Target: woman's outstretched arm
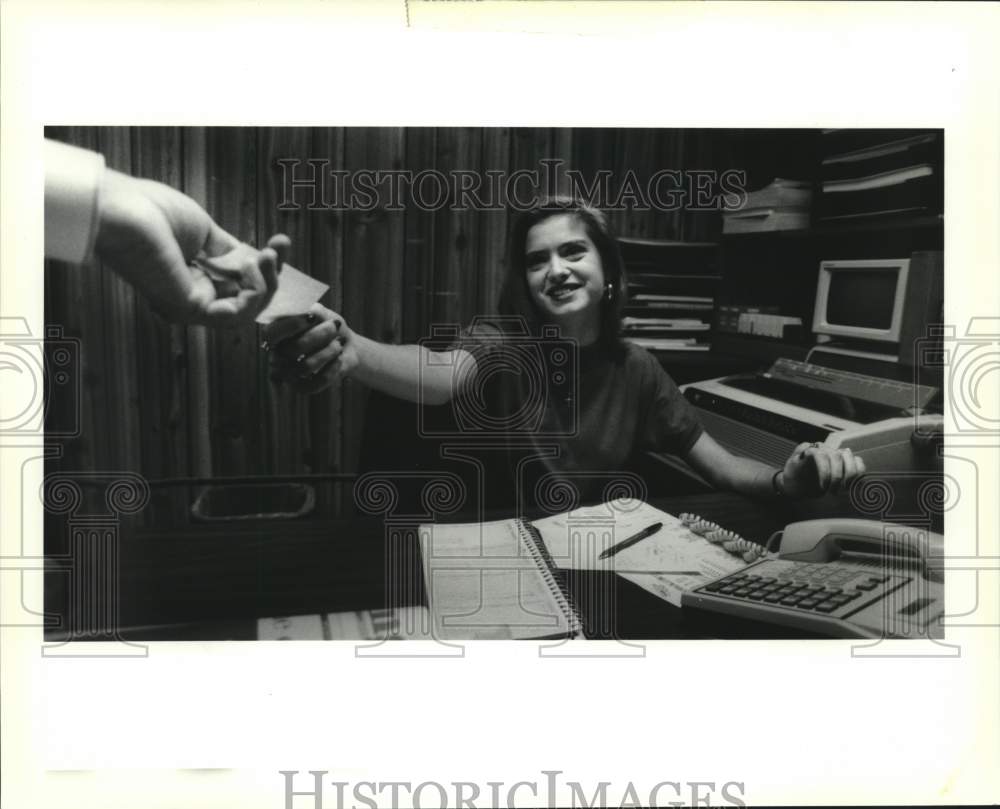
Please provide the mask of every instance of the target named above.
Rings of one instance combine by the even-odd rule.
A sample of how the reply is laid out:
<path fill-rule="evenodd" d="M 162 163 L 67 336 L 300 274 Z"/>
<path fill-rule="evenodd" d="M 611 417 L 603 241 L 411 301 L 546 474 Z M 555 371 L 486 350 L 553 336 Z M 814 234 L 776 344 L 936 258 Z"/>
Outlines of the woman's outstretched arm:
<path fill-rule="evenodd" d="M 307 314 L 277 319 L 265 328 L 265 347 L 269 352 L 272 381 L 287 383 L 297 391 L 315 393 L 329 386 L 339 377 L 351 377 L 374 389 L 402 399 L 429 404 L 443 404 L 467 386 L 475 374 L 476 364 L 472 354 L 463 350 L 433 351 L 418 345 L 395 345 L 380 343 L 352 331 L 340 315 L 316 303 Z"/>

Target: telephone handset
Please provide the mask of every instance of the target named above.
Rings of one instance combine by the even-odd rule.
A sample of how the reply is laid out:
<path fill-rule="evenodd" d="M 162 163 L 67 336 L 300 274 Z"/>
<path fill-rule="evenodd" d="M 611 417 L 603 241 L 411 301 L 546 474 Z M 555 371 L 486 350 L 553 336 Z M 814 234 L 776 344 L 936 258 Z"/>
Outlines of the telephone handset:
<path fill-rule="evenodd" d="M 921 570 L 925 577 L 943 582 L 943 536 L 922 529 L 870 520 L 844 518 L 803 521 L 789 524 L 782 533 L 779 558 L 797 561 L 826 563 L 851 555 L 881 559 L 904 566 L 910 563 Z"/>
<path fill-rule="evenodd" d="M 682 595 L 682 605 L 790 626 L 836 637 L 940 637 L 943 611 L 943 537 L 921 528 L 875 521 L 836 518 L 791 523 L 782 531 L 779 552 Z"/>

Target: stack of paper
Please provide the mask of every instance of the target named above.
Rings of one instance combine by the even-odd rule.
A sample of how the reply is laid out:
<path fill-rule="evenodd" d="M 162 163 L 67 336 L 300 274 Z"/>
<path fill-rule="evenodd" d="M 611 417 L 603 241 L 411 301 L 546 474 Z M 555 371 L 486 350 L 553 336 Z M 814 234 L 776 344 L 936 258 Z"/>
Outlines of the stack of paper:
<path fill-rule="evenodd" d="M 723 212 L 723 233 L 730 234 L 806 229 L 809 225 L 812 192 L 810 182 L 777 178 L 772 183 L 760 190 L 748 193 L 745 205 L 739 210 Z"/>
<path fill-rule="evenodd" d="M 845 140 L 836 130 L 823 135 L 829 153 L 821 163 L 822 182 L 818 205 L 818 217 L 824 219 L 839 219 L 911 212 L 941 211 L 941 188 L 942 142 L 937 132 L 925 132 L 905 137 L 891 136 L 888 141 L 874 134 L 866 138 Z M 848 151 L 839 151 L 848 144 Z"/>

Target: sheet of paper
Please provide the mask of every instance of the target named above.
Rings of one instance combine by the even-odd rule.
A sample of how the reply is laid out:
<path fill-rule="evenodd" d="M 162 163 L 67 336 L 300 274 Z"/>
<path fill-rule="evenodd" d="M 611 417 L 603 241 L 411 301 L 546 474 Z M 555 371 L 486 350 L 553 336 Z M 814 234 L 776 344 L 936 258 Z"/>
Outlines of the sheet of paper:
<path fill-rule="evenodd" d="M 421 555 L 436 637 L 443 639 L 505 639 L 536 638 L 557 635 L 568 630 L 568 620 L 560 606 L 557 594 L 524 546 L 512 520 L 479 524 L 433 524 L 420 526 Z"/>
<path fill-rule="evenodd" d="M 681 607 L 681 594 L 709 581 L 716 576 L 696 575 L 662 575 L 647 573 L 620 573 L 619 575 L 675 606 Z"/>
<path fill-rule="evenodd" d="M 322 615 L 302 615 L 258 619 L 257 640 L 382 640 L 431 639 L 429 612 L 425 606 L 418 605 L 398 608 L 339 612 Z"/>
<path fill-rule="evenodd" d="M 281 616 L 270 618 L 262 618 L 258 620 L 257 636 L 258 640 L 325 640 L 322 618 L 318 615 L 300 615 L 298 616 Z"/>
<path fill-rule="evenodd" d="M 326 615 L 329 640 L 385 640 L 428 639 L 432 638 L 428 609 L 422 605 L 400 608 L 331 613 Z"/>
<path fill-rule="evenodd" d="M 278 288 L 267 307 L 257 316 L 256 322 L 263 325 L 269 324 L 278 317 L 303 314 L 327 292 L 329 286 L 284 263 L 278 278 Z"/>
<path fill-rule="evenodd" d="M 744 565 L 744 561 L 687 529 L 677 517 L 640 501 L 614 501 L 539 520 L 534 524 L 541 534 L 556 566 L 563 569 L 618 572 L 627 576 L 634 573 L 668 573 L 716 577 Z M 662 523 L 662 527 L 657 533 L 603 560 L 598 557 L 606 549 L 656 523 Z"/>

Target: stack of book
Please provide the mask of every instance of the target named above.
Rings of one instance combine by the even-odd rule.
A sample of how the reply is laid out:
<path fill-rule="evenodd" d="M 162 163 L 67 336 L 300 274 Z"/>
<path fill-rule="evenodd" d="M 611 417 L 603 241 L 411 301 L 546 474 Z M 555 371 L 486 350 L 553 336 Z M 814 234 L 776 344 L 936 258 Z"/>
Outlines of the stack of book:
<path fill-rule="evenodd" d="M 828 130 L 823 133 L 822 144 L 821 182 L 817 211 L 819 219 L 828 221 L 891 215 L 939 214 L 943 208 L 943 140 L 940 132 L 907 130 L 885 131 L 851 130 Z"/>
<path fill-rule="evenodd" d="M 737 210 L 723 212 L 723 234 L 733 234 L 807 229 L 810 223 L 811 183 L 804 181 L 778 178 L 762 189 L 748 193 L 745 204 Z"/>

